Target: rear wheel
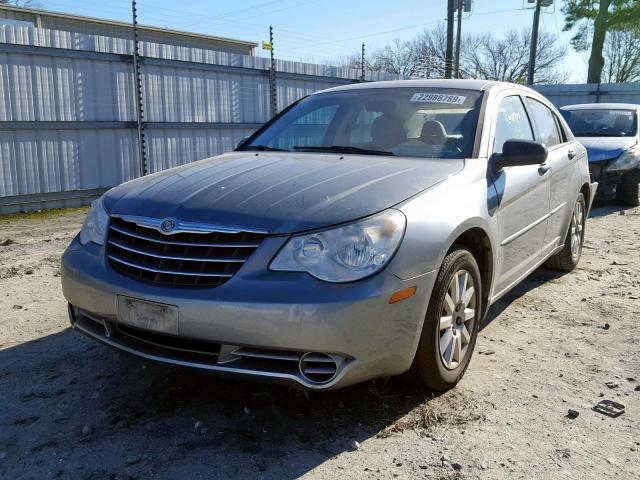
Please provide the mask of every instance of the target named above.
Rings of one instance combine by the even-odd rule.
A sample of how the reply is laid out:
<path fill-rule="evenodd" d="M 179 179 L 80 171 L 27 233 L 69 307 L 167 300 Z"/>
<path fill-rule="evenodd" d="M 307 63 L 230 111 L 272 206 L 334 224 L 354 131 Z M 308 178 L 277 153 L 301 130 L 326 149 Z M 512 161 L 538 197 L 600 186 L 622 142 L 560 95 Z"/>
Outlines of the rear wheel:
<path fill-rule="evenodd" d="M 430 391 L 445 391 L 455 386 L 464 374 L 469 364 L 475 344 L 482 311 L 482 289 L 480 273 L 476 262 L 472 254 L 464 248 L 455 248 L 444 260 L 433 289 L 414 362 L 407 376 L 410 382 L 423 389 Z"/>
<path fill-rule="evenodd" d="M 546 265 L 551 268 L 564 271 L 571 271 L 578 265 L 581 255 L 584 239 L 584 235 L 587 211 L 584 196 L 580 193 L 576 201 L 571 218 L 569 229 L 566 236 L 563 248 L 559 253 L 553 256 L 548 259 Z"/>
<path fill-rule="evenodd" d="M 624 205 L 629 206 L 640 206 L 640 170 L 635 170 L 630 172 L 629 172 L 622 177 L 622 181 L 616 186 L 616 196 L 618 201 Z"/>

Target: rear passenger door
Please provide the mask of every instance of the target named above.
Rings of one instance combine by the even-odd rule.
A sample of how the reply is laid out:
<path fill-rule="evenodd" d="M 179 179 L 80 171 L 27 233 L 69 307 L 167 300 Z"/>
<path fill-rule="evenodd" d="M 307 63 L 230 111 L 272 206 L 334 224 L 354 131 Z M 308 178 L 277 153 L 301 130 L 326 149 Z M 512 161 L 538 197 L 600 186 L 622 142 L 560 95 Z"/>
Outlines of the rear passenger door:
<path fill-rule="evenodd" d="M 495 294 L 499 294 L 511 286 L 533 267 L 540 260 L 542 246 L 546 232 L 549 207 L 549 177 L 545 171 L 541 170 L 539 165 L 527 165 L 506 167 L 498 172 L 492 172 L 492 179 L 498 194 L 499 204 L 497 211 L 497 218 L 500 231 L 500 253 L 498 257 L 498 267 Z M 532 125 L 520 95 L 514 94 L 500 98 L 494 131 L 493 154 L 501 153 L 505 141 L 512 139 L 533 141 L 534 137 Z"/>
<path fill-rule="evenodd" d="M 549 169 L 550 185 L 550 215 L 547 226 L 547 230 L 542 249 L 542 255 L 549 253 L 564 239 L 568 216 L 572 209 L 577 190 L 578 174 L 576 152 L 566 137 L 556 113 L 541 101 L 530 97 L 525 97 L 525 103 L 534 128 L 535 141 L 544 145 L 548 150 L 548 156 L 543 168 Z"/>

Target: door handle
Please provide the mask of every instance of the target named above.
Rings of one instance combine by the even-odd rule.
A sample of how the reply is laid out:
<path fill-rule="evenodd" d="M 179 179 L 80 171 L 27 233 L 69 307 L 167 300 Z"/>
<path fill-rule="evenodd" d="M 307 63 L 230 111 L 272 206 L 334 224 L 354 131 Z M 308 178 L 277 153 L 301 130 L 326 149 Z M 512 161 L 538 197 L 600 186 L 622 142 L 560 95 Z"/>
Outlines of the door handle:
<path fill-rule="evenodd" d="M 539 174 L 542 175 L 547 174 L 545 173 L 551 169 L 551 167 L 549 164 L 545 163 L 539 165 L 538 170 Z"/>
<path fill-rule="evenodd" d="M 573 159 L 576 155 L 576 153 L 575 149 L 571 148 L 567 150 L 567 155 L 569 159 Z"/>

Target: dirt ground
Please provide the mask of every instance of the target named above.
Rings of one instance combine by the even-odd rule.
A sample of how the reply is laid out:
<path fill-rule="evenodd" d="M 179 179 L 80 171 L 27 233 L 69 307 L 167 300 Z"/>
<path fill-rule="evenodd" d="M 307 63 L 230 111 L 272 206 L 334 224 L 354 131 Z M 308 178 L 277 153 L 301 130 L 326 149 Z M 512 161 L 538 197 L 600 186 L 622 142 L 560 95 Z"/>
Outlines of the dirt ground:
<path fill-rule="evenodd" d="M 70 330 L 59 280 L 59 258 L 84 218 L 84 210 L 0 218 L 0 479 L 285 479 L 302 477 L 311 479 L 374 478 L 487 479 L 640 479 L 640 208 L 599 207 L 591 212 L 583 258 L 577 271 L 562 276 L 542 268 L 492 308 L 480 334 L 476 352 L 466 376 L 457 388 L 436 398 L 417 392 L 394 379 L 381 380 L 330 393 L 308 395 L 281 387 L 221 380 L 202 374 L 147 363 L 94 342 Z M 627 411 L 616 419 L 591 411 L 591 407 L 603 398 L 624 403 Z M 580 413 L 574 420 L 566 416 L 570 408 Z"/>

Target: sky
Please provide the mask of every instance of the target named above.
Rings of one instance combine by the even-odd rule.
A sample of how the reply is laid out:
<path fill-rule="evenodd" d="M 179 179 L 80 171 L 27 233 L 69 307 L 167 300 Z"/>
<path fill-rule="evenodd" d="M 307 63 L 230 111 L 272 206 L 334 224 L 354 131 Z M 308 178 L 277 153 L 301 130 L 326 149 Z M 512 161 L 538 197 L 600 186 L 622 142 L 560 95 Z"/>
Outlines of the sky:
<path fill-rule="evenodd" d="M 274 52 L 277 58 L 322 62 L 360 52 L 361 45 L 364 41 L 369 52 L 395 39 L 410 39 L 423 30 L 445 20 L 447 0 L 190 0 L 138 0 L 139 23 L 259 42 L 268 39 L 269 24 L 274 26 Z M 498 37 L 506 31 L 531 26 L 533 17 L 532 5 L 525 0 L 473 0 L 471 13 L 463 16 L 462 34 L 491 32 Z M 131 0 L 38 0 L 43 9 L 124 21 L 131 21 Z M 566 64 L 572 82 L 583 82 L 586 78 L 587 54 L 574 52 L 569 43 L 571 33 L 561 31 L 565 21 L 561 9 L 564 0 L 555 0 L 554 5 L 543 9 L 540 28 L 556 35 L 561 43 L 568 45 Z M 258 49 L 256 54 L 265 56 L 269 53 Z"/>

